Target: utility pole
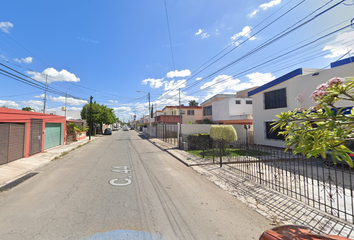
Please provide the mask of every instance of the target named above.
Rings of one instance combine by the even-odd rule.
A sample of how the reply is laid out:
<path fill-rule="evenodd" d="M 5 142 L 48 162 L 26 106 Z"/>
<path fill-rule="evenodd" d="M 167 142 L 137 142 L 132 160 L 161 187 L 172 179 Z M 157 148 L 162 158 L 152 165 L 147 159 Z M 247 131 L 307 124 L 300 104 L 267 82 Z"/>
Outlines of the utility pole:
<path fill-rule="evenodd" d="M 91 140 L 91 137 L 92 133 L 91 135 L 92 131 L 92 101 L 93 97 L 91 95 L 90 97 L 90 124 L 89 129 L 90 127 L 89 136 L 89 140 Z"/>
<path fill-rule="evenodd" d="M 182 118 L 181 115 L 181 104 L 180 91 L 180 87 L 179 90 L 179 108 L 180 122 L 180 126 L 179 137 L 179 141 L 178 145 L 181 150 L 181 135 L 182 137 L 181 130 L 182 121 L 181 118 Z"/>
<path fill-rule="evenodd" d="M 47 74 L 46 76 L 46 80 L 45 89 L 44 104 L 43 113 L 45 113 L 46 105 L 46 100 L 47 86 Z"/>
<path fill-rule="evenodd" d="M 149 138 L 151 138 L 151 116 L 150 101 L 150 92 L 148 93 L 149 103 L 149 116 L 148 114 L 149 118 L 149 135 L 150 133 Z"/>
<path fill-rule="evenodd" d="M 67 117 L 67 93 L 66 91 L 65 104 L 65 117 Z"/>

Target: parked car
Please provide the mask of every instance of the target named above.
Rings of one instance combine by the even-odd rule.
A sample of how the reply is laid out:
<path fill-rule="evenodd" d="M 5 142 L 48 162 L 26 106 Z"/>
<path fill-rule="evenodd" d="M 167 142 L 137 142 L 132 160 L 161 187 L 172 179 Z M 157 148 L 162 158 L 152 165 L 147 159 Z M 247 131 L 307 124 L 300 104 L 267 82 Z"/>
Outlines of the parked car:
<path fill-rule="evenodd" d="M 327 235 L 319 235 L 312 233 L 311 232 L 309 228 L 303 226 L 289 225 L 282 225 L 284 226 L 275 227 L 271 229 L 264 232 L 260 238 L 260 240 L 289 240 L 298 239 L 307 240 L 305 239 L 312 240 L 318 240 L 322 239 L 333 240 L 349 240 L 349 238 L 339 237 L 341 236 Z"/>
<path fill-rule="evenodd" d="M 103 134 L 106 135 L 112 135 L 112 132 L 110 128 L 107 128 L 105 129 Z"/>
<path fill-rule="evenodd" d="M 123 129 L 123 131 L 128 131 L 129 130 L 127 126 L 124 126 Z"/>
<path fill-rule="evenodd" d="M 115 127 L 111 130 L 114 131 L 118 131 L 119 130 L 118 127 Z"/>
<path fill-rule="evenodd" d="M 131 125 L 130 130 L 134 130 L 134 127 L 132 126 Z"/>

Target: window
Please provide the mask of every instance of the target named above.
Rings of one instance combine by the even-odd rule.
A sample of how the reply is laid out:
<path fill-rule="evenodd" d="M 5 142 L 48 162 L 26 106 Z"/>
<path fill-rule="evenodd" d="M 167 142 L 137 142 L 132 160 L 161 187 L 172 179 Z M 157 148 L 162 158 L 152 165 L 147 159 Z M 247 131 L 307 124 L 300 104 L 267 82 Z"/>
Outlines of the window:
<path fill-rule="evenodd" d="M 237 104 L 241 104 L 241 100 L 236 100 L 235 103 Z"/>
<path fill-rule="evenodd" d="M 204 107 L 203 110 L 203 116 L 210 115 L 212 115 L 212 106 L 207 106 L 209 107 Z"/>
<path fill-rule="evenodd" d="M 282 135 L 278 135 L 278 132 L 280 131 L 282 131 L 278 128 L 272 132 L 269 130 L 273 127 L 272 126 L 271 124 L 274 122 L 265 122 L 266 138 L 267 139 L 271 139 L 284 140 L 284 136 Z"/>
<path fill-rule="evenodd" d="M 194 110 L 187 110 L 187 115 L 194 115 Z"/>
<path fill-rule="evenodd" d="M 265 109 L 273 109 L 278 108 L 287 107 L 286 90 L 285 88 L 281 89 L 280 89 L 264 93 L 264 105 Z"/>
<path fill-rule="evenodd" d="M 252 100 L 246 100 L 246 104 L 252 104 Z"/>

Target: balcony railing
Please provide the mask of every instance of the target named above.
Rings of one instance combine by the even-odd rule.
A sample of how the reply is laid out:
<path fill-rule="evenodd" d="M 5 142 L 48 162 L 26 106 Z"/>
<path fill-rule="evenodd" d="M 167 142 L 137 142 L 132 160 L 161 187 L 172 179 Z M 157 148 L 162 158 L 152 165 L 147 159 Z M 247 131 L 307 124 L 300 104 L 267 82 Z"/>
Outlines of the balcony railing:
<path fill-rule="evenodd" d="M 230 120 L 240 120 L 249 119 L 253 119 L 253 115 L 249 114 L 244 114 L 240 115 L 230 115 Z"/>
<path fill-rule="evenodd" d="M 178 115 L 161 115 L 156 117 L 156 122 L 171 123 L 176 123 L 180 122 L 180 116 Z M 183 116 L 181 116 L 181 119 L 183 119 Z"/>

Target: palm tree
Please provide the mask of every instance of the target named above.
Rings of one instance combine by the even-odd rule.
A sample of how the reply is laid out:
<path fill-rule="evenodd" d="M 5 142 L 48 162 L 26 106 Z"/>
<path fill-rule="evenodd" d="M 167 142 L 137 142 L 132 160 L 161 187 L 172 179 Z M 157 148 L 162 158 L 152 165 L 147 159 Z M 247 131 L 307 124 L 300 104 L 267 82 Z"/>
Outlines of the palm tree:
<path fill-rule="evenodd" d="M 194 100 L 190 100 L 189 102 L 189 106 L 197 106 L 200 104 Z"/>

